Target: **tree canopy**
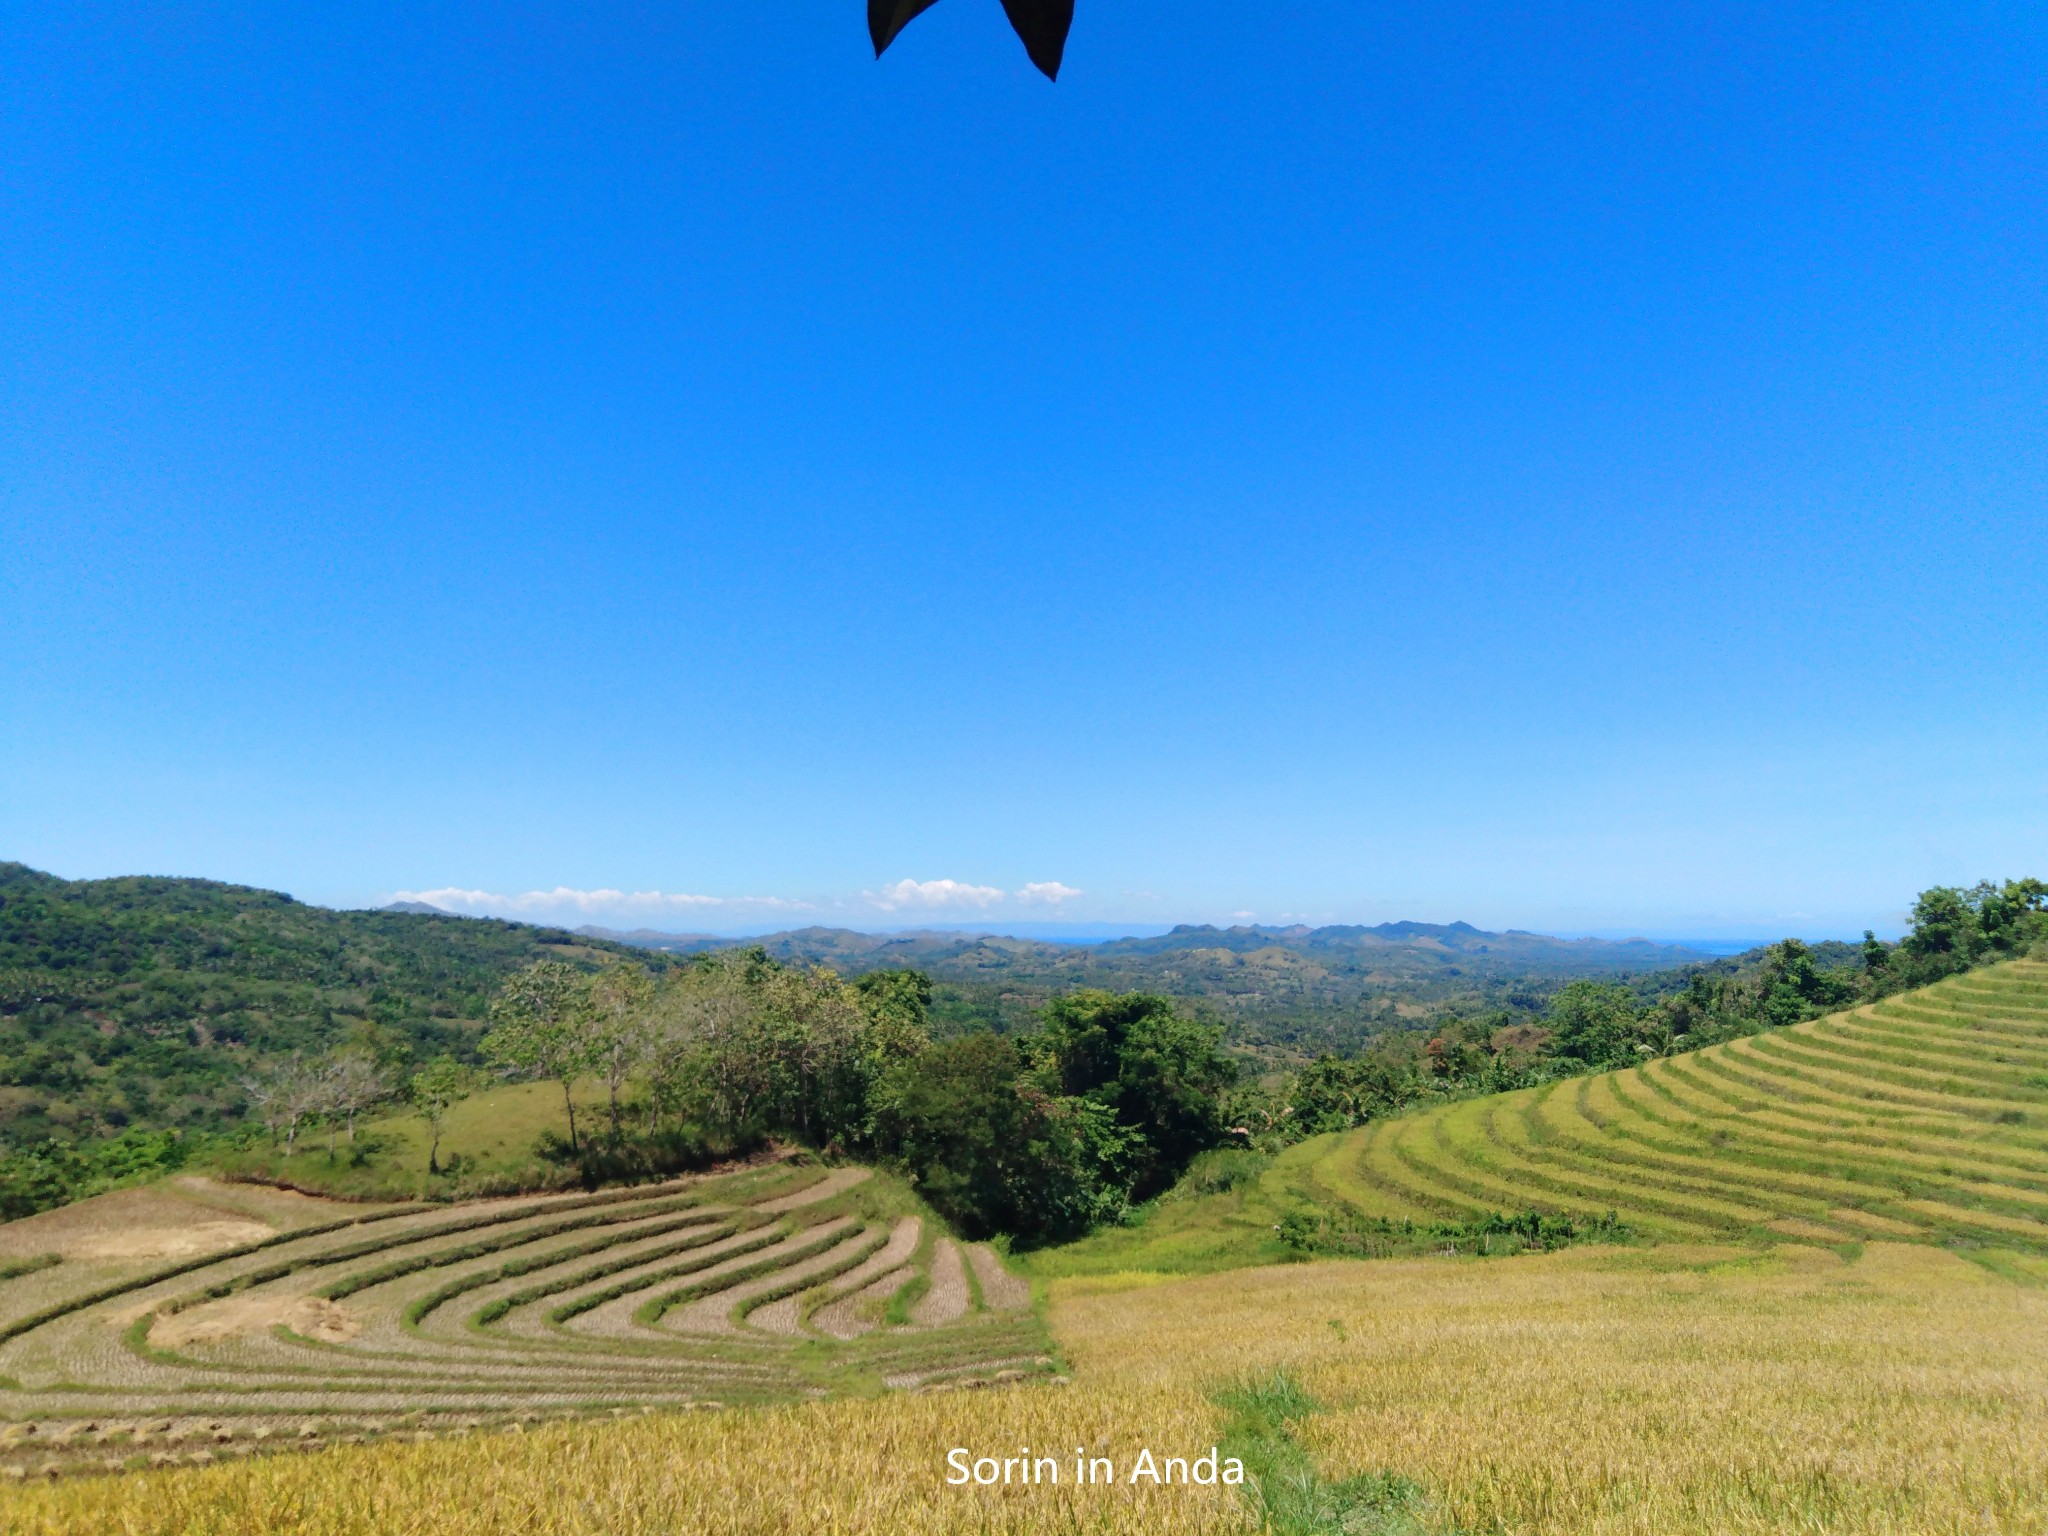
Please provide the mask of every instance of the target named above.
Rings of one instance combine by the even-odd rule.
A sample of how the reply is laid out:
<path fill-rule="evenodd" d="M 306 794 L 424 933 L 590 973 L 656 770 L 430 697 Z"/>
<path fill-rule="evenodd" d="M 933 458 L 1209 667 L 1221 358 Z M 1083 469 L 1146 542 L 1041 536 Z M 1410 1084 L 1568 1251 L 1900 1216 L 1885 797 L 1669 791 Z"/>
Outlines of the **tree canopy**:
<path fill-rule="evenodd" d="M 1044 1028 L 1034 1044 L 1061 1093 L 1102 1104 L 1132 1136 L 1132 1194 L 1142 1201 L 1171 1185 L 1195 1154 L 1220 1143 L 1223 1133 L 1221 1094 L 1236 1078 L 1236 1064 L 1223 1053 L 1220 1030 L 1180 1017 L 1170 999 L 1143 993 L 1114 994 L 1085 989 L 1052 1001 L 1044 1011 Z"/>
<path fill-rule="evenodd" d="M 931 984 L 915 971 L 874 972 L 851 984 L 826 967 L 782 966 L 757 947 L 704 954 L 656 979 L 628 961 L 588 974 L 554 961 L 539 961 L 509 978 L 495 999 L 483 1053 L 513 1075 L 559 1081 L 569 1111 L 577 1078 L 602 1078 L 613 1108 L 608 1136 L 571 1137 L 558 1149 L 591 1179 L 653 1173 L 776 1138 L 887 1163 L 904 1173 L 938 1212 L 972 1236 L 1006 1233 L 1027 1244 L 1075 1236 L 1170 1187 L 1197 1154 L 1223 1141 L 1221 1093 L 1236 1075 L 1215 1028 L 1182 1018 L 1164 997 L 1082 990 L 1046 1008 L 1040 1030 L 1013 1038 L 983 1029 L 935 1043 L 928 1028 Z"/>

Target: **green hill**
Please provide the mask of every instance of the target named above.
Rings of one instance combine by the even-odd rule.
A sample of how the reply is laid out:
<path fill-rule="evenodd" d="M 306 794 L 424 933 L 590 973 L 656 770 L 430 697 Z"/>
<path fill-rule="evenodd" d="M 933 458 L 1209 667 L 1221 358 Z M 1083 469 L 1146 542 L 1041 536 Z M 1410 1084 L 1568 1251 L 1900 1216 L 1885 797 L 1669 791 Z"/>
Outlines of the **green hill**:
<path fill-rule="evenodd" d="M 630 954 L 659 966 L 664 958 L 556 930 L 498 921 L 320 908 L 277 893 L 201 880 L 140 877 L 68 882 L 14 863 L 0 863 L 0 1140 L 23 1146 L 48 1136 L 101 1137 L 130 1126 L 213 1128 L 234 1122 L 244 1109 L 238 1080 L 259 1058 L 328 1049 L 367 1029 L 420 1060 L 444 1052 L 467 1055 L 481 1031 L 486 999 L 505 977 L 534 959 Z"/>
<path fill-rule="evenodd" d="M 1644 1065 L 1443 1105 L 1299 1143 L 1233 1189 L 1162 1204 L 1142 1227 L 1101 1234 L 1036 1261 L 1046 1273 L 1219 1267 L 1306 1252 L 1366 1254 L 1412 1248 L 1418 1240 L 1468 1248 L 1486 1246 L 1491 1225 L 1512 1247 L 1513 1231 L 1490 1218 L 1534 1212 L 1582 1231 L 1613 1216 L 1640 1237 L 1668 1240 L 1792 1240 L 1840 1245 L 1876 1238 L 2048 1253 L 2048 962 L 2026 958 L 1974 970 L 1861 1008 Z"/>

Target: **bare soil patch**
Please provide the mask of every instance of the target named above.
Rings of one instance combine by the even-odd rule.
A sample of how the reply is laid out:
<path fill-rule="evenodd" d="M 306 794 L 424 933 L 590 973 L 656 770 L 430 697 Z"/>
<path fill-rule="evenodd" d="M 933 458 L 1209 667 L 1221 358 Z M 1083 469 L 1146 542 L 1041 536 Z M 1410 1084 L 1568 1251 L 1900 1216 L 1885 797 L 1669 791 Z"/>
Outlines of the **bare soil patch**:
<path fill-rule="evenodd" d="M 186 1174 L 152 1184 L 111 1192 L 0 1226 L 0 1261 L 52 1252 L 80 1261 L 113 1263 L 202 1256 L 299 1228 L 389 1208 L 332 1201 L 263 1187 L 225 1184 L 203 1176 Z"/>
<path fill-rule="evenodd" d="M 800 1296 L 790 1296 L 756 1309 L 747 1318 L 749 1325 L 772 1334 L 794 1337 L 799 1331 Z"/>
<path fill-rule="evenodd" d="M 224 1210 L 199 1203 L 160 1184 L 113 1192 L 0 1226 L 0 1259 L 55 1251 L 68 1259 L 95 1261 L 141 1260 L 169 1256 L 195 1256 L 273 1236 L 278 1229 L 232 1207 Z"/>
<path fill-rule="evenodd" d="M 359 1332 L 359 1323 L 340 1303 L 313 1296 L 236 1296 L 160 1318 L 150 1328 L 149 1341 L 153 1346 L 168 1349 L 263 1331 L 280 1323 L 307 1337 L 330 1343 L 345 1343 Z"/>
<path fill-rule="evenodd" d="M 182 1227 L 151 1227 L 133 1228 L 80 1239 L 67 1256 L 83 1259 L 115 1261 L 193 1257 L 238 1247 L 274 1236 L 276 1230 L 262 1223 L 246 1220 L 220 1219 L 196 1221 Z"/>
<path fill-rule="evenodd" d="M 283 1227 L 298 1227 L 383 1209 L 405 1202 L 357 1202 L 336 1200 L 292 1189 L 252 1183 L 226 1182 L 198 1174 L 182 1174 L 169 1180 L 169 1187 L 185 1198 L 228 1212 L 239 1213 Z"/>

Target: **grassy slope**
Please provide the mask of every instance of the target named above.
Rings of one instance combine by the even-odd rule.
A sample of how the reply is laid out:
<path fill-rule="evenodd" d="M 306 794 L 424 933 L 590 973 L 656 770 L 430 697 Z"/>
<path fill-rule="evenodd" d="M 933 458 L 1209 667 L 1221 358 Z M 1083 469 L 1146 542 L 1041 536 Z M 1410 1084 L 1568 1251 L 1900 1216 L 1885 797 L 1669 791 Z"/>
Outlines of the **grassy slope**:
<path fill-rule="evenodd" d="M 1158 1205 L 1144 1223 L 1030 1257 L 1033 1272 L 1046 1277 L 1133 1271 L 1199 1272 L 1280 1257 L 1271 1225 L 1295 1208 L 1388 1220 L 1455 1221 L 1529 1209 L 1594 1218 L 1611 1211 L 1650 1239 L 1844 1244 L 1886 1238 L 2048 1252 L 2048 963 L 2023 959 L 1979 970 L 1851 1012 L 1635 1068 L 1439 1107 L 1292 1147 L 1255 1184 L 1203 1199 Z"/>
<path fill-rule="evenodd" d="M 301 1137 L 291 1158 L 266 1147 L 220 1159 L 223 1174 L 245 1173 L 300 1189 L 348 1198 L 408 1199 L 454 1197 L 471 1188 L 545 1188 L 566 1181 L 562 1169 L 540 1162 L 533 1150 L 543 1132 L 566 1137 L 567 1120 L 560 1086 L 549 1081 L 498 1086 L 454 1105 L 443 1125 L 439 1161 L 456 1171 L 431 1178 L 427 1171 L 431 1135 L 419 1115 L 402 1111 L 360 1125 L 354 1149 L 338 1132 L 331 1154 L 325 1128 Z M 578 1131 L 600 1130 L 607 1122 L 603 1088 L 579 1083 L 576 1096 Z"/>

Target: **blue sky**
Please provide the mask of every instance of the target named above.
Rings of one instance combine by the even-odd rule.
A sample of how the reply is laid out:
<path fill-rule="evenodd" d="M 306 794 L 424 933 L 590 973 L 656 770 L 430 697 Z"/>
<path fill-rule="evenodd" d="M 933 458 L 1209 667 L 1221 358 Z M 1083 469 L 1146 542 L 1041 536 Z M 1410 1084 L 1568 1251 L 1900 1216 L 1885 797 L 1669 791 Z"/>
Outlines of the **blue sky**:
<path fill-rule="evenodd" d="M 1084 0 L 1058 86 L 1032 73 L 992 0 L 944 0 L 874 63 L 855 0 L 757 7 L 365 4 L 344 7 L 0 5 L 0 853 L 66 875 L 201 873 L 346 905 L 429 891 L 467 909 L 720 932 L 827 922 L 1438 919 L 1567 931 L 1743 936 L 1890 929 L 1921 886 L 2048 870 L 2048 22 L 2030 6 L 1293 5 L 1245 29 L 1222 0 Z"/>

